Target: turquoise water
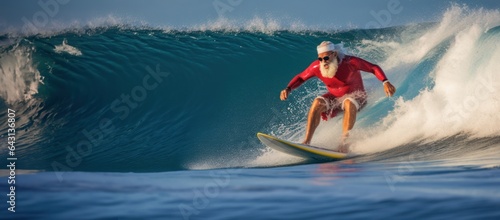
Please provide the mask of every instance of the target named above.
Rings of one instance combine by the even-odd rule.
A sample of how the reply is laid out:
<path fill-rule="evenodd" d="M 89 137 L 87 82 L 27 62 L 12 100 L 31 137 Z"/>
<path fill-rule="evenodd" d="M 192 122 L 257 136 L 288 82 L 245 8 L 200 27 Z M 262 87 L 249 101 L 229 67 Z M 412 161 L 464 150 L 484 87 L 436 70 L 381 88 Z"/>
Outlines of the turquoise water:
<path fill-rule="evenodd" d="M 7 108 L 16 110 L 16 212 L 0 215 L 4 219 L 235 219 L 423 218 L 498 218 L 500 201 L 499 142 L 500 77 L 498 73 L 500 54 L 500 15 L 495 11 L 467 11 L 454 7 L 445 12 L 440 22 L 372 30 L 329 31 L 274 29 L 267 30 L 217 29 L 168 30 L 148 27 L 112 26 L 76 29 L 28 36 L 1 35 L 0 74 L 0 121 L 8 121 Z M 352 152 L 361 156 L 349 160 L 316 164 L 271 150 L 260 143 L 255 136 L 257 132 L 269 133 L 293 142 L 303 139 L 306 113 L 314 97 L 326 91 L 318 80 L 311 80 L 292 93 L 289 101 L 279 102 L 279 93 L 294 75 L 302 71 L 316 56 L 314 48 L 323 39 L 342 44 L 347 53 L 362 57 L 381 66 L 398 90 L 394 98 L 385 98 L 380 82 L 370 74 L 362 73 L 369 96 L 368 104 L 358 115 L 358 120 L 351 134 Z M 334 149 L 339 141 L 341 122 L 340 117 L 321 124 L 313 140 L 314 145 Z M 6 179 L 0 182 L 0 191 L 8 194 Z M 8 126 L 1 126 L 0 131 L 5 144 Z M 8 149 L 1 148 L 1 161 L 7 161 Z M 7 170 L 2 170 L 2 179 L 8 175 Z M 1 209 L 6 210 L 8 204 L 2 203 Z"/>
<path fill-rule="evenodd" d="M 141 219 L 322 219 L 412 218 L 427 218 L 494 219 L 500 216 L 498 191 L 499 173 L 497 168 L 480 167 L 475 165 L 452 165 L 442 161 L 415 162 L 404 164 L 398 162 L 392 163 L 357 163 L 353 160 L 344 162 L 261 169 L 254 168 L 148 173 L 73 172 L 65 175 L 63 183 L 56 180 L 53 174 L 48 172 L 22 176 L 23 183 L 19 190 L 19 208 L 16 217 L 28 219 L 35 217 L 48 216 L 52 219 L 88 218 Z M 488 161 L 498 164 L 498 158 Z"/>

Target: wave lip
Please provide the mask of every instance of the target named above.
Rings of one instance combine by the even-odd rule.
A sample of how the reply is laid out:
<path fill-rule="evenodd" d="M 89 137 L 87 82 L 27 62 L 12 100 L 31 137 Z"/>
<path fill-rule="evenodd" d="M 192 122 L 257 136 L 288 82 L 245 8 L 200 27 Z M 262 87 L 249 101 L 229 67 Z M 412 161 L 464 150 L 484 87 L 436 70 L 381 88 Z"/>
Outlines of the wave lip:
<path fill-rule="evenodd" d="M 43 28 L 22 28 L 12 27 L 1 30 L 0 35 L 8 36 L 14 38 L 36 36 L 50 37 L 70 33 L 79 34 L 94 33 L 94 32 L 108 29 L 137 30 L 147 30 L 154 31 L 159 30 L 165 33 L 180 32 L 208 32 L 206 31 L 237 33 L 242 32 L 271 34 L 281 31 L 287 31 L 296 33 L 303 32 L 336 32 L 342 30 L 348 30 L 335 26 L 329 27 L 306 24 L 299 20 L 291 18 L 276 18 L 269 16 L 256 16 L 247 20 L 237 20 L 220 17 L 214 20 L 210 20 L 203 23 L 186 26 L 154 25 L 140 19 L 129 17 L 121 17 L 110 14 L 110 15 L 96 18 L 86 21 L 59 21 L 50 23 L 50 25 Z"/>

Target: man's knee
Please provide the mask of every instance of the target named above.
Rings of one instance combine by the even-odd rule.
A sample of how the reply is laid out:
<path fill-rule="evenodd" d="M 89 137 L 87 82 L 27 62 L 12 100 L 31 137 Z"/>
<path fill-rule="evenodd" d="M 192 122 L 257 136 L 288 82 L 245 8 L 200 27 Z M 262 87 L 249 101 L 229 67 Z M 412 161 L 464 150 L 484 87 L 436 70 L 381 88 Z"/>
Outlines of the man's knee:
<path fill-rule="evenodd" d="M 353 104 L 350 99 L 345 99 L 344 102 L 344 107 L 351 107 Z"/>
<path fill-rule="evenodd" d="M 349 99 L 345 99 L 343 103 L 344 111 L 350 110 L 351 111 L 357 111 L 357 109 L 356 104 L 355 104 Z"/>
<path fill-rule="evenodd" d="M 319 111 L 322 112 L 326 111 L 326 106 L 327 104 L 325 100 L 321 98 L 315 98 L 314 100 L 311 108 L 315 110 L 315 111 Z"/>

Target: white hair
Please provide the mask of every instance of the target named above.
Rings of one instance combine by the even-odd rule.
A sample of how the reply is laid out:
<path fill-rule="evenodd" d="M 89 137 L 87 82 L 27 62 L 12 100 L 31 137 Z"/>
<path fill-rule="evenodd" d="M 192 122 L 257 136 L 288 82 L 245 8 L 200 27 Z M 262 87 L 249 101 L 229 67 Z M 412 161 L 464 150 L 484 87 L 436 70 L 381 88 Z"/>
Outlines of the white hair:
<path fill-rule="evenodd" d="M 342 61 L 345 56 L 345 50 L 343 46 L 343 45 L 342 41 L 341 43 L 335 45 L 334 49 L 337 53 L 337 57 Z"/>

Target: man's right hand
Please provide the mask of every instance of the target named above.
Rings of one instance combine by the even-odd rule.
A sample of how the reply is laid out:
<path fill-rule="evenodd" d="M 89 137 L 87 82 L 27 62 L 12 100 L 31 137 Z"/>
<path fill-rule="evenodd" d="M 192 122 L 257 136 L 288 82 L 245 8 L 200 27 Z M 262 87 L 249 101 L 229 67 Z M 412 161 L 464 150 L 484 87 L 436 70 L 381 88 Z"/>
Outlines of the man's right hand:
<path fill-rule="evenodd" d="M 280 95 L 280 99 L 283 101 L 287 99 L 289 94 L 291 90 L 289 88 L 285 88 L 287 89 L 282 90 Z"/>
<path fill-rule="evenodd" d="M 394 96 L 392 95 L 396 92 L 396 88 L 388 81 L 387 81 L 383 83 L 384 89 L 385 92 L 388 97 Z"/>

